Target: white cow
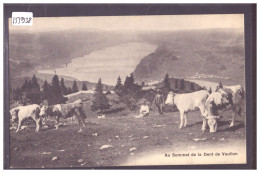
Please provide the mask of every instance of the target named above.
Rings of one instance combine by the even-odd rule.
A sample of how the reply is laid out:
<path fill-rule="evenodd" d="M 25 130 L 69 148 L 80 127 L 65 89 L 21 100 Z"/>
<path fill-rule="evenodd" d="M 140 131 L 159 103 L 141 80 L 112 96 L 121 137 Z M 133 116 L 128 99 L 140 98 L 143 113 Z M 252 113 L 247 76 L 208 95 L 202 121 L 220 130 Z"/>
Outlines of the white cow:
<path fill-rule="evenodd" d="M 210 132 L 216 132 L 217 130 L 217 120 L 219 117 L 219 111 L 220 113 L 220 110 L 222 115 L 224 111 L 232 109 L 232 119 L 230 125 L 230 127 L 234 127 L 235 117 L 237 115 L 241 116 L 243 102 L 244 96 L 244 91 L 243 87 L 239 85 L 234 85 L 236 86 L 232 86 L 221 88 L 217 88 L 216 92 L 211 93 L 206 102 L 205 106 L 207 110 L 209 116 L 205 119 L 209 119 L 208 124 L 210 128 Z"/>
<path fill-rule="evenodd" d="M 165 102 L 165 104 L 175 104 L 180 112 L 180 124 L 179 128 L 180 130 L 183 126 L 186 127 L 187 123 L 187 117 L 186 117 L 189 111 L 195 110 L 195 108 L 199 108 L 203 117 L 206 117 L 205 104 L 206 101 L 210 93 L 206 90 L 201 90 L 196 92 L 181 94 L 174 94 L 172 91 L 169 93 Z M 203 118 L 202 130 L 205 131 L 206 129 L 206 120 Z"/>
<path fill-rule="evenodd" d="M 18 119 L 18 126 L 16 132 L 18 132 L 21 126 L 23 120 L 31 117 L 36 123 L 36 128 L 35 132 L 38 132 L 40 127 L 40 115 L 39 117 L 40 110 L 40 106 L 36 104 L 31 104 L 33 105 L 21 106 L 17 107 L 10 110 L 11 120 L 12 123 Z"/>
<path fill-rule="evenodd" d="M 134 117 L 138 118 L 141 118 L 147 116 L 149 116 L 151 112 L 151 109 L 149 105 L 145 104 L 143 105 L 141 105 L 140 110 L 140 115 Z"/>

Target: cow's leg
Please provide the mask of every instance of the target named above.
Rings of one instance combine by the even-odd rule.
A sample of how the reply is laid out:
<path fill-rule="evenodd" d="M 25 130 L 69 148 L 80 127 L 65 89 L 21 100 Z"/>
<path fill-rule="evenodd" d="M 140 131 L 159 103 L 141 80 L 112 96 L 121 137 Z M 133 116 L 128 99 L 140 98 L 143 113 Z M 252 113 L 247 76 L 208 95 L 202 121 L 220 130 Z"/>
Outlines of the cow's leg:
<path fill-rule="evenodd" d="M 35 122 L 36 123 L 36 127 L 35 132 L 39 132 L 40 126 L 40 118 L 39 118 L 32 116 L 34 117 L 31 117 Z"/>
<path fill-rule="evenodd" d="M 185 111 L 180 111 L 180 124 L 179 128 L 180 130 L 183 126 L 184 112 Z"/>
<path fill-rule="evenodd" d="M 57 130 L 59 126 L 59 120 L 60 116 L 57 115 L 56 118 L 56 126 L 55 124 L 56 130 Z"/>
<path fill-rule="evenodd" d="M 231 123 L 229 127 L 233 127 L 234 126 L 235 118 L 235 114 L 236 114 L 234 110 L 232 112 L 232 118 Z"/>
<path fill-rule="evenodd" d="M 77 109 L 75 109 L 75 114 L 77 118 L 78 122 L 79 129 L 78 132 L 82 132 L 82 129 L 80 123 L 81 125 L 81 116 L 80 118 L 81 114 L 80 111 Z M 83 121 L 82 120 L 82 122 L 83 122 Z"/>
<path fill-rule="evenodd" d="M 22 119 L 19 118 L 18 125 L 16 132 L 18 132 L 20 128 L 22 123 Z"/>
<path fill-rule="evenodd" d="M 201 118 L 203 119 L 202 127 L 201 129 L 204 133 L 206 131 L 207 123 L 206 119 L 205 118 Z"/>
<path fill-rule="evenodd" d="M 184 115 L 184 127 L 186 127 L 187 123 L 187 114 L 189 113 L 185 112 Z"/>

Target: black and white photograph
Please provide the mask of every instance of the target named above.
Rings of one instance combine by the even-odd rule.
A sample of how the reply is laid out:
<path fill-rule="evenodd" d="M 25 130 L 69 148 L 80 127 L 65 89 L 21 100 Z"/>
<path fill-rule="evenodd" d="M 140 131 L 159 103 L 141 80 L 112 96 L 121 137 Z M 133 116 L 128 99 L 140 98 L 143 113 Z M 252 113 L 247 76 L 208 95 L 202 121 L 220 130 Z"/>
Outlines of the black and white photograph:
<path fill-rule="evenodd" d="M 246 101 L 247 90 L 246 77 L 245 28 L 244 14 L 183 14 L 179 15 L 144 15 L 122 16 L 93 16 L 35 17 L 31 20 L 8 18 L 8 72 L 9 110 L 5 116 L 9 116 L 9 168 L 78 168 L 130 166 L 189 165 L 247 164 L 247 125 L 247 116 Z M 31 26 L 16 26 L 24 22 L 32 22 Z"/>

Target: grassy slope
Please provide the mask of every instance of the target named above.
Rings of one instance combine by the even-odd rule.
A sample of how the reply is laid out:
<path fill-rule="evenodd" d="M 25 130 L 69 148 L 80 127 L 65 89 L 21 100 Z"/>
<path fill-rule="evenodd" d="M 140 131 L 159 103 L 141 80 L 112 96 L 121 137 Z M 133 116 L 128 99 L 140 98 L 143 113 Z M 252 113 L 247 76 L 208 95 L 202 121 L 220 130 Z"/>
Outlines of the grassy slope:
<path fill-rule="evenodd" d="M 179 114 L 176 112 L 167 114 L 160 116 L 157 112 L 153 112 L 151 116 L 141 119 L 133 118 L 138 113 L 132 113 L 126 110 L 118 114 L 106 115 L 106 119 L 98 119 L 94 113 L 86 110 L 87 112 L 86 126 L 82 133 L 77 133 L 77 124 L 68 124 L 65 126 L 61 126 L 59 130 L 55 130 L 51 128 L 47 129 L 42 129 L 37 135 L 34 131 L 33 127 L 18 133 L 11 131 L 10 138 L 10 157 L 11 167 L 16 168 L 38 168 L 43 167 L 47 168 L 62 167 L 88 167 L 111 166 L 123 165 L 128 160 L 141 153 L 158 150 L 162 148 L 172 147 L 186 149 L 187 146 L 206 147 L 204 148 L 215 146 L 217 142 L 224 146 L 232 146 L 235 141 L 245 146 L 245 137 L 244 116 L 238 117 L 234 128 L 230 129 L 228 128 L 231 115 L 231 111 L 225 112 L 225 118 L 219 122 L 219 131 L 213 134 L 208 132 L 204 133 L 201 132 L 201 119 L 198 111 L 191 112 L 188 116 L 188 125 L 185 129 L 179 130 Z M 112 145 L 113 148 L 100 150 L 101 145 Z M 205 136 L 208 140 L 196 142 L 192 138 L 204 138 Z M 130 152 L 129 149 L 135 146 L 137 150 Z M 78 163 L 77 161 L 82 158 L 84 162 Z M 163 127 L 154 127 L 154 125 L 163 125 Z M 57 160 L 52 161 L 52 157 L 57 157 Z M 51 152 L 51 154 L 41 154 L 44 152 Z M 144 140 L 143 136 L 150 136 Z M 98 136 L 93 136 L 96 132 Z M 226 140 L 221 141 L 222 137 Z M 65 150 L 64 152 L 58 150 Z"/>

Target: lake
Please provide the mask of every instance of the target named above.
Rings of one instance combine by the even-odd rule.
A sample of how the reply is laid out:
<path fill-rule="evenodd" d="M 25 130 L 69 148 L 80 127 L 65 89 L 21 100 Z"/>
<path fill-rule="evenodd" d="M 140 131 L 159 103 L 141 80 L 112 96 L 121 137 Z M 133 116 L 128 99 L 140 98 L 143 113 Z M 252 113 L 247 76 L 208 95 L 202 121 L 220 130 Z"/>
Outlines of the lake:
<path fill-rule="evenodd" d="M 157 47 L 156 45 L 140 42 L 132 42 L 130 43 L 126 43 L 96 51 L 82 57 L 78 57 L 71 60 L 67 65 L 65 64 L 60 68 L 44 70 L 38 70 L 38 73 L 55 74 L 55 70 L 57 75 L 62 75 L 76 78 L 77 79 L 83 81 L 97 82 L 100 77 L 103 83 L 111 85 L 115 85 L 117 81 L 119 74 L 123 82 L 126 76 L 133 72 L 135 70 L 136 66 L 141 60 L 141 59 L 155 51 Z"/>

